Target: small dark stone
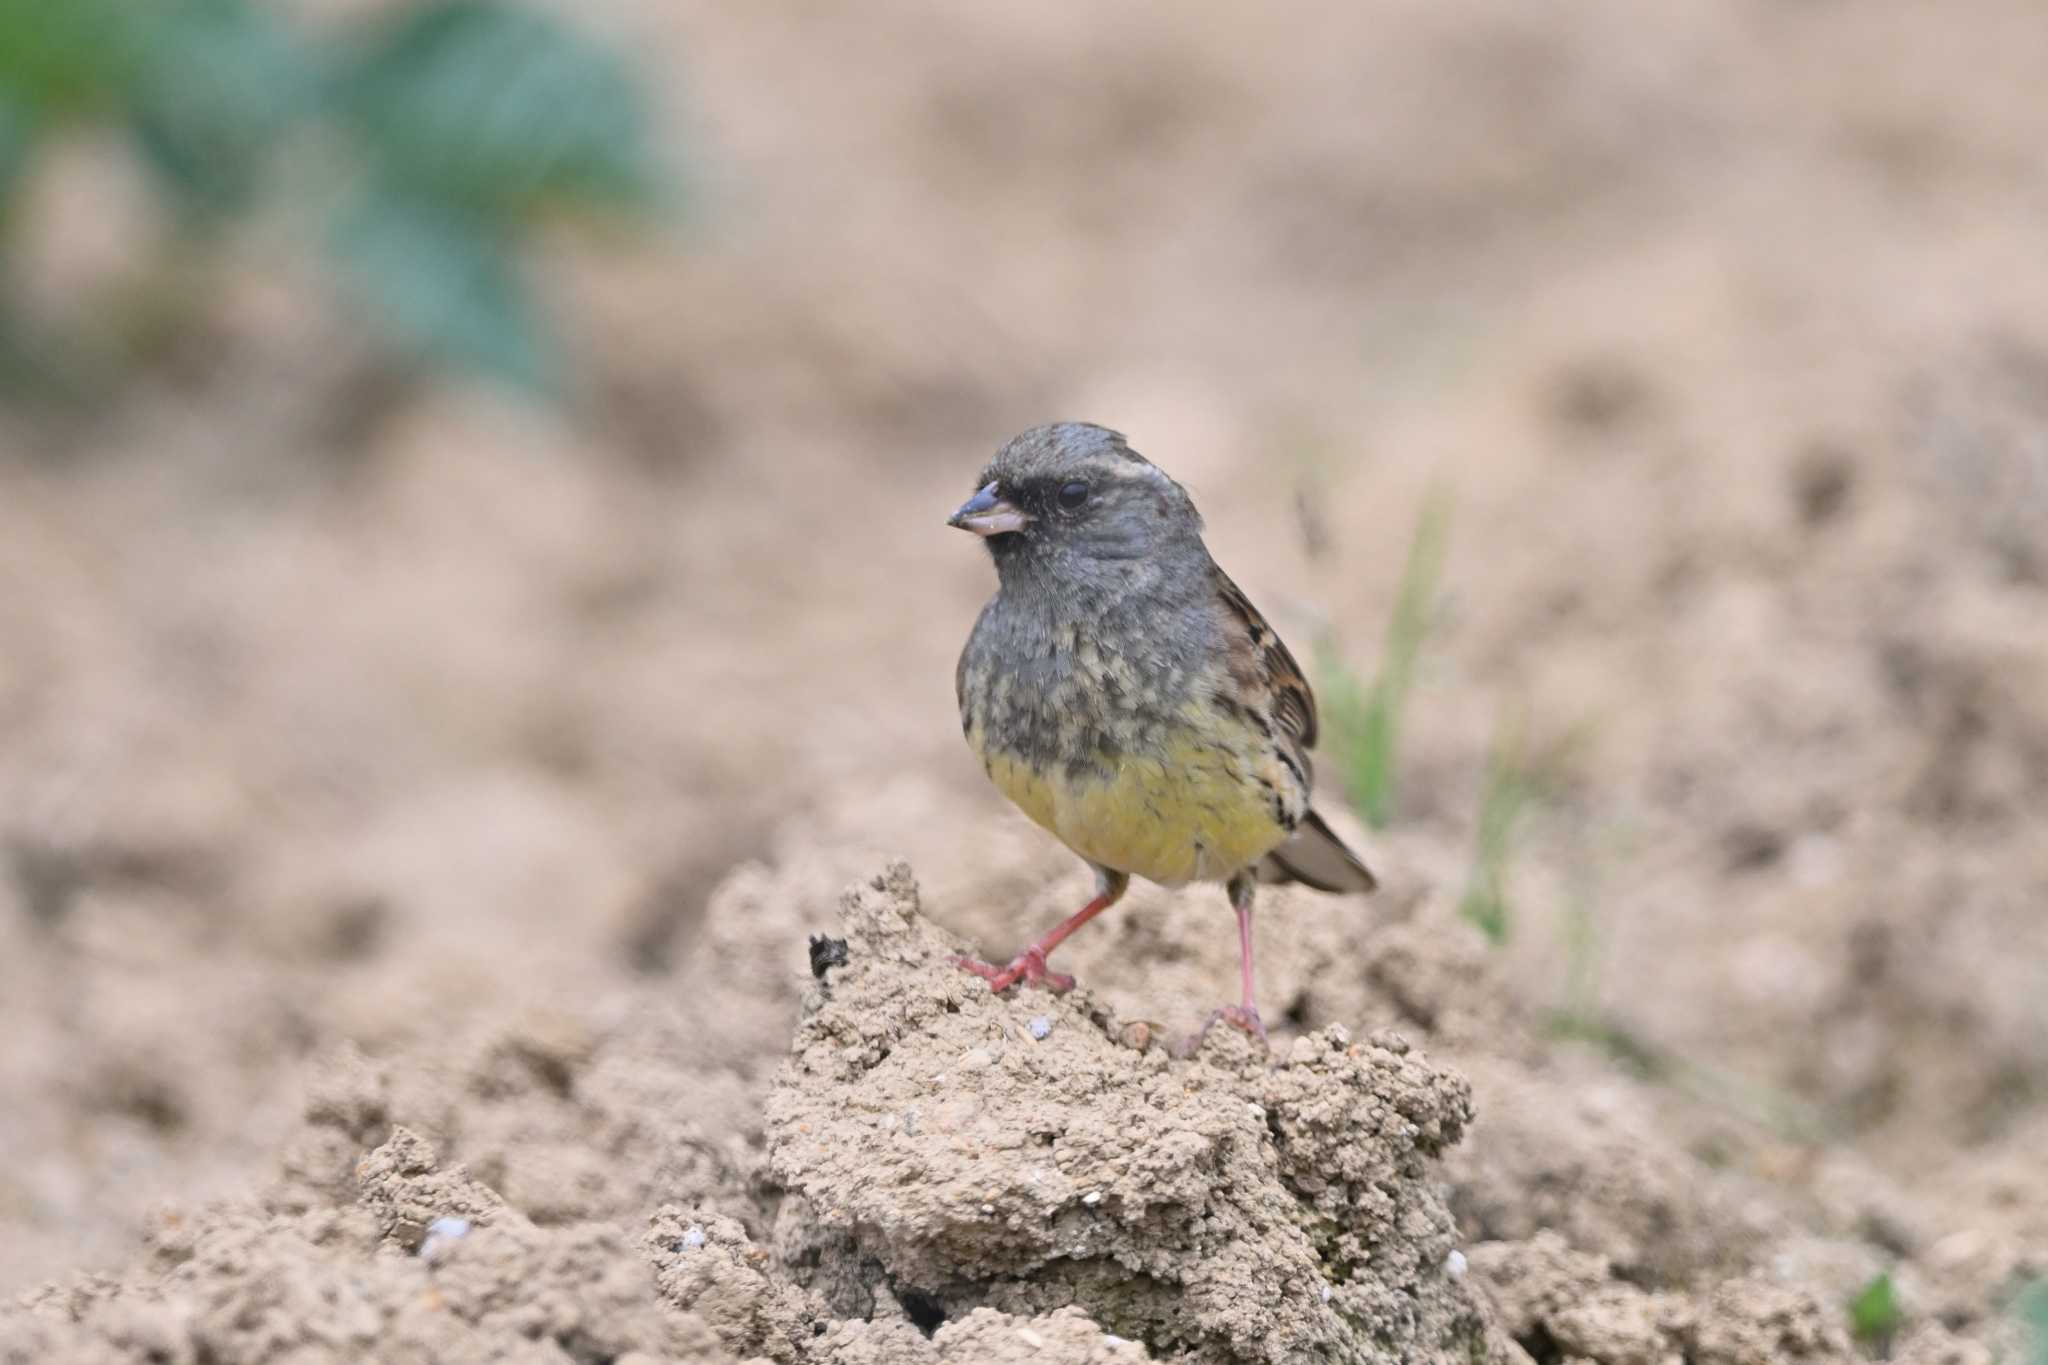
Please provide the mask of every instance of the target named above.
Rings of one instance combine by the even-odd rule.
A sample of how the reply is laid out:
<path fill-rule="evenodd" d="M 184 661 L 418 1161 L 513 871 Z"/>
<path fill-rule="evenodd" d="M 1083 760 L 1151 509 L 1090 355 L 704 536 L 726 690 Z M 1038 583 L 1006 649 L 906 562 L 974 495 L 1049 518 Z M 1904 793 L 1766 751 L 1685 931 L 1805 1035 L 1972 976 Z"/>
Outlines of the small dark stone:
<path fill-rule="evenodd" d="M 811 970 L 815 978 L 823 980 L 830 967 L 846 965 L 849 960 L 848 941 L 821 935 L 812 935 L 809 941 L 809 953 Z"/>

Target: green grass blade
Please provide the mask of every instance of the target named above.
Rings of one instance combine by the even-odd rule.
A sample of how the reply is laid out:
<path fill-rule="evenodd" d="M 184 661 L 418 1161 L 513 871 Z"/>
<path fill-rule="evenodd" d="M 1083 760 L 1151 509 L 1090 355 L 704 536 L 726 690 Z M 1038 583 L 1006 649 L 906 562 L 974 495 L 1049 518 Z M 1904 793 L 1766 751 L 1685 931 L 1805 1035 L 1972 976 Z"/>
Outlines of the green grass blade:
<path fill-rule="evenodd" d="M 1517 719 L 1504 722 L 1489 762 L 1481 798 L 1473 866 L 1460 907 L 1460 914 L 1479 927 L 1494 944 L 1506 942 L 1512 928 L 1507 886 L 1515 829 L 1537 786 L 1527 760 L 1522 723 Z"/>
<path fill-rule="evenodd" d="M 1324 711 L 1328 715 L 1341 775 L 1350 798 L 1370 826 L 1384 829 L 1396 813 L 1398 760 L 1405 711 L 1421 649 L 1429 631 L 1449 528 L 1450 498 L 1440 489 L 1427 499 L 1419 515 L 1388 626 L 1379 672 L 1368 687 L 1359 682 L 1332 649 L 1324 649 L 1321 661 L 1325 685 Z"/>

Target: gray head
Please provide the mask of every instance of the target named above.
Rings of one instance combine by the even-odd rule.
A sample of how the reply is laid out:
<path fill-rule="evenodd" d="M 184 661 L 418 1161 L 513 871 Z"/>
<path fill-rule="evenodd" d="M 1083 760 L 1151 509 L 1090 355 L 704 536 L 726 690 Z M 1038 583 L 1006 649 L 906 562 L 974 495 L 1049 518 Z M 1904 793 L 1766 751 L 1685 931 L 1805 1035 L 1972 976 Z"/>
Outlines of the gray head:
<path fill-rule="evenodd" d="M 983 536 L 1006 582 L 1014 573 L 1080 575 L 1114 562 L 1203 554 L 1200 517 L 1184 488 L 1130 448 L 1121 434 L 1093 424 L 1068 422 L 1034 427 L 1010 440 L 978 475 L 975 494 L 952 515 L 948 524 Z"/>

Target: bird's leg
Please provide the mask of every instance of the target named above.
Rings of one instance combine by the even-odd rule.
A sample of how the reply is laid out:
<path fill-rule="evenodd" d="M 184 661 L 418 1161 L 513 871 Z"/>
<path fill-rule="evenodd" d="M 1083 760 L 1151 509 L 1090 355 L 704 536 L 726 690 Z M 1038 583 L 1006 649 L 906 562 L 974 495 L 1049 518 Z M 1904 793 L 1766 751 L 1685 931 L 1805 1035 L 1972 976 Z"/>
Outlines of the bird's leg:
<path fill-rule="evenodd" d="M 1219 1015 L 1258 1037 L 1262 1043 L 1266 1041 L 1266 1032 L 1255 1001 L 1252 911 L 1255 880 L 1251 875 L 1241 873 L 1230 885 L 1229 891 L 1239 931 L 1241 962 L 1241 1004 L 1234 1008 L 1226 1007 Z"/>
<path fill-rule="evenodd" d="M 1000 993 L 1021 980 L 1033 985 L 1042 984 L 1055 993 L 1070 991 L 1075 983 L 1070 975 L 1049 971 L 1046 960 L 1050 952 L 1081 926 L 1116 903 L 1128 888 L 1128 874 L 1097 867 L 1097 894 L 1089 903 L 1019 954 L 1006 966 L 1001 968 L 968 957 L 955 957 L 954 964 L 989 981 L 993 992 Z"/>
<path fill-rule="evenodd" d="M 1191 1056 L 1198 1050 L 1212 1027 L 1220 1021 L 1229 1022 L 1257 1038 L 1262 1045 L 1267 1043 L 1267 1034 L 1255 1003 L 1252 910 L 1256 882 L 1252 872 L 1246 870 L 1233 877 L 1228 886 L 1228 891 L 1238 924 L 1241 959 L 1241 1005 L 1222 1007 L 1213 1011 L 1200 1030 L 1179 1049 L 1183 1056 Z"/>

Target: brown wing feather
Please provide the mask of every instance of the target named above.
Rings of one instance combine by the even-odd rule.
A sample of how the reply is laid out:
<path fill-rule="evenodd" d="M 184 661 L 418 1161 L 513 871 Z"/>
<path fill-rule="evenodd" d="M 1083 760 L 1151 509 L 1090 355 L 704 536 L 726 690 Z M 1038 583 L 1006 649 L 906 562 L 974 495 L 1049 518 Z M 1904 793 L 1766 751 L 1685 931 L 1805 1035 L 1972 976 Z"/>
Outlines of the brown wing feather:
<path fill-rule="evenodd" d="M 1318 736 L 1318 717 L 1312 690 L 1297 661 L 1264 617 L 1219 567 L 1214 570 L 1218 598 L 1242 635 L 1234 651 L 1244 685 L 1268 693 L 1271 714 L 1285 738 L 1306 789 L 1312 781 L 1308 755 Z M 1261 882 L 1297 881 L 1324 892 L 1370 892 L 1377 883 L 1372 873 L 1312 809 L 1304 809 L 1299 827 L 1261 862 L 1255 872 Z"/>
<path fill-rule="evenodd" d="M 1241 590 L 1218 566 L 1213 568 L 1219 600 L 1243 627 L 1259 681 L 1272 692 L 1274 717 L 1303 751 L 1313 748 L 1319 734 L 1315 700 L 1305 674 L 1281 638 Z"/>

